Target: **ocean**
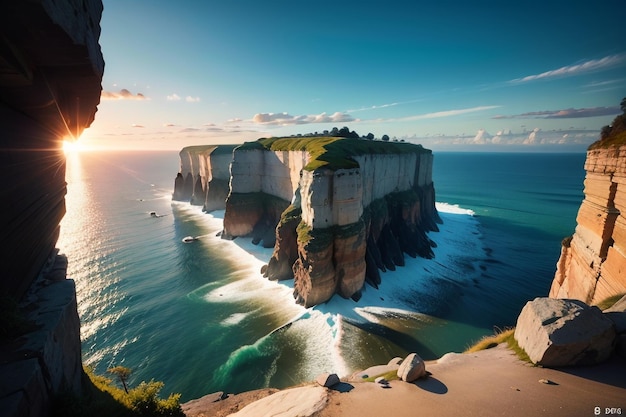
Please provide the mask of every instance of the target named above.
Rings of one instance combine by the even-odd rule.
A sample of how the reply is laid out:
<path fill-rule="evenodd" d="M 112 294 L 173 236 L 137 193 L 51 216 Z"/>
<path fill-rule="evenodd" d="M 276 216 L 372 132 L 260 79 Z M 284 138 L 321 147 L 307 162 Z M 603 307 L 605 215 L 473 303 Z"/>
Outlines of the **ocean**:
<path fill-rule="evenodd" d="M 177 152 L 108 152 L 69 153 L 67 168 L 67 213 L 61 224 L 61 236 L 57 246 L 69 259 L 68 277 L 76 281 L 84 363 L 102 374 L 117 364 L 131 368 L 130 386 L 152 379 L 165 382 L 162 395 L 179 392 L 184 402 L 217 391 L 236 393 L 268 386 L 282 388 L 312 380 L 321 372 L 335 372 L 342 376 L 414 351 L 425 359 L 434 359 L 450 351 L 460 352 L 483 336 L 512 325 L 525 302 L 548 293 L 563 238 L 574 232 L 576 214 L 582 199 L 585 154 L 525 153 L 435 153 L 433 173 L 439 210 L 444 222 L 440 230 L 429 235 L 437 244 L 434 260 L 407 258 L 407 266 L 383 274 L 379 291 L 367 286 L 359 303 L 335 297 L 327 303 L 308 310 L 293 303 L 291 282 L 267 282 L 259 272 L 272 251 L 252 245 L 250 239 L 221 240 L 216 234 L 220 231 L 223 212 L 204 214 L 200 208 L 170 200 L 179 163 Z M 193 243 L 183 243 L 184 236 L 199 237 Z"/>

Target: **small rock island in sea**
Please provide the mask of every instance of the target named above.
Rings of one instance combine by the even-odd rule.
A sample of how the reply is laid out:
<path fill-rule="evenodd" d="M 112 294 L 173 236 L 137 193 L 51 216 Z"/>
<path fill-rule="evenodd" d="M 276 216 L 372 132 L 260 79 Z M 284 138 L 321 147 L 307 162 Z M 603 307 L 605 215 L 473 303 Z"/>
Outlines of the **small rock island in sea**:
<path fill-rule="evenodd" d="M 239 145 L 214 145 L 185 147 L 180 152 L 181 166 L 175 182 L 173 199 L 203 206 L 204 211 L 225 210 L 222 238 L 252 237 L 254 243 L 274 249 L 272 256 L 262 270 L 263 275 L 272 280 L 294 279 L 294 297 L 298 303 L 308 307 L 327 301 L 335 294 L 358 301 L 365 283 L 377 287 L 381 280 L 379 272 L 404 265 L 404 254 L 432 258 L 434 242 L 427 236 L 427 232 L 438 230 L 437 223 L 441 221 L 435 207 L 435 192 L 432 180 L 433 153 L 419 145 L 351 137 L 322 136 L 264 138 Z"/>

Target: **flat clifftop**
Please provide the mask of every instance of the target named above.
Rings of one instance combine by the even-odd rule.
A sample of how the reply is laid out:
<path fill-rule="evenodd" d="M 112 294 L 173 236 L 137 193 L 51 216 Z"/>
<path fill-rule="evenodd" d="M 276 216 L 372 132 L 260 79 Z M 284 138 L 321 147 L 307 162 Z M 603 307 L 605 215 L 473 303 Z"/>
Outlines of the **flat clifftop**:
<path fill-rule="evenodd" d="M 306 151 L 310 156 L 309 163 L 303 168 L 310 171 L 322 167 L 331 169 L 346 168 L 355 168 L 359 164 L 351 157 L 360 155 L 373 154 L 420 154 L 424 153 L 431 154 L 432 152 L 419 145 L 403 142 L 391 142 L 367 140 L 354 138 L 323 136 L 315 136 L 311 137 L 281 137 L 263 138 L 253 142 L 247 142 L 240 146 L 238 150 L 251 150 L 255 149 L 273 151 Z"/>
<path fill-rule="evenodd" d="M 298 303 L 309 306 L 325 302 L 335 294 L 358 300 L 365 283 L 377 288 L 381 281 L 379 270 L 393 269 L 404 264 L 404 254 L 429 258 L 433 256 L 432 248 L 435 244 L 425 233 L 438 230 L 437 223 L 440 219 L 435 208 L 435 194 L 432 179 L 432 151 L 415 144 L 329 136 L 314 137 L 265 138 L 233 148 L 191 147 L 181 150 L 181 169 L 176 180 L 174 198 L 203 206 L 206 211 L 225 209 L 222 237 L 228 239 L 244 236 L 253 237 L 253 243 L 275 248 L 273 254 L 262 271 L 264 276 L 273 280 L 294 279 L 294 297 Z"/>

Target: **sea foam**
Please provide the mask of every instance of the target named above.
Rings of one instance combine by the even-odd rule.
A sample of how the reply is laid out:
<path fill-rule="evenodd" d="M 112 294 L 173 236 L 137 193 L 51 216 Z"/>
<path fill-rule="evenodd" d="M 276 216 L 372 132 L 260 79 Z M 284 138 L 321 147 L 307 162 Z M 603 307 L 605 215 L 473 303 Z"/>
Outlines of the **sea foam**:
<path fill-rule="evenodd" d="M 432 312 L 445 295 L 436 293 L 442 279 L 454 285 L 462 285 L 481 273 L 474 261 L 484 256 L 478 225 L 473 212 L 455 205 L 438 202 L 436 206 L 443 221 L 439 232 L 431 232 L 428 236 L 437 243 L 434 260 L 405 257 L 406 265 L 393 271 L 381 272 L 382 282 L 377 290 L 366 285 L 358 302 L 335 296 L 326 303 L 307 309 L 296 304 L 292 298 L 293 281 L 273 282 L 262 277 L 260 269 L 270 258 L 273 250 L 253 245 L 250 238 L 238 238 L 232 241 L 221 239 L 218 234 L 222 227 L 224 211 L 203 214 L 199 208 L 187 205 L 181 207 L 204 225 L 205 233 L 199 241 L 209 249 L 222 251 L 237 266 L 236 271 L 221 285 L 214 287 L 204 295 L 205 302 L 220 303 L 260 302 L 284 323 L 253 343 L 234 350 L 219 372 L 227 373 L 242 366 L 244 362 L 269 361 L 267 373 L 275 374 L 279 354 L 275 349 L 283 333 L 287 333 L 291 343 L 297 342 L 299 354 L 303 356 L 300 378 L 311 379 L 321 372 L 335 372 L 346 376 L 351 370 L 350 363 L 355 361 L 346 356 L 358 355 L 358 349 L 352 351 L 344 340 L 344 322 L 380 325 L 387 321 L 399 318 L 412 321 L 416 325 L 430 323 L 433 318 L 422 312 Z M 222 325 L 238 325 L 253 312 L 232 314 L 222 321 Z M 265 374 L 266 382 L 270 382 L 272 375 Z M 230 377 L 215 375 L 220 379 Z"/>

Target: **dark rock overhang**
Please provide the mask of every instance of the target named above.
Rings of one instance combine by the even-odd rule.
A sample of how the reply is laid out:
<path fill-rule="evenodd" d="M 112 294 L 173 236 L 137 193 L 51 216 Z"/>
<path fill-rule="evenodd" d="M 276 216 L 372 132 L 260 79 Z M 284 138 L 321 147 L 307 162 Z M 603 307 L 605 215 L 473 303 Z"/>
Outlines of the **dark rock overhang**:
<path fill-rule="evenodd" d="M 100 30 L 99 23 L 103 8 L 100 0 L 3 0 L 0 4 L 0 100 L 1 104 L 23 114 L 49 129 L 57 137 L 77 137 L 93 120 L 99 103 L 104 63 L 98 41 Z"/>

